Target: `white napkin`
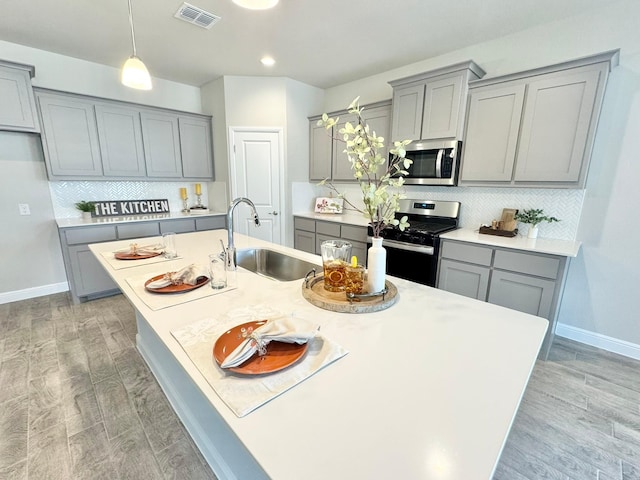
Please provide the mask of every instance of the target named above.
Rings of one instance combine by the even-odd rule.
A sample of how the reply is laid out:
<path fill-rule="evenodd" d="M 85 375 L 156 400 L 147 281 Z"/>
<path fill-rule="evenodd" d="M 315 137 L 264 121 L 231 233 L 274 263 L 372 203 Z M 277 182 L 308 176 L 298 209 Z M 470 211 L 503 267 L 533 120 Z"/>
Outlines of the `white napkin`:
<path fill-rule="evenodd" d="M 165 274 L 163 278 L 157 280 L 149 283 L 146 287 L 154 289 L 160 288 L 174 284 L 183 284 L 196 285 L 201 278 L 204 277 L 209 278 L 208 272 L 204 266 L 195 264 L 191 264 L 175 272 L 169 272 Z"/>
<path fill-rule="evenodd" d="M 145 254 L 162 253 L 164 250 L 164 246 L 161 244 L 138 245 L 137 243 L 131 243 L 128 248 L 117 250 L 112 253 L 124 253 L 144 255 Z"/>
<path fill-rule="evenodd" d="M 313 338 L 319 330 L 320 326 L 303 319 L 282 316 L 270 319 L 263 325 L 256 329 L 237 347 L 224 360 L 221 365 L 222 368 L 228 368 L 238 366 L 244 363 L 258 351 L 266 351 L 266 345 L 272 341 L 278 341 L 288 343 L 304 344 Z"/>

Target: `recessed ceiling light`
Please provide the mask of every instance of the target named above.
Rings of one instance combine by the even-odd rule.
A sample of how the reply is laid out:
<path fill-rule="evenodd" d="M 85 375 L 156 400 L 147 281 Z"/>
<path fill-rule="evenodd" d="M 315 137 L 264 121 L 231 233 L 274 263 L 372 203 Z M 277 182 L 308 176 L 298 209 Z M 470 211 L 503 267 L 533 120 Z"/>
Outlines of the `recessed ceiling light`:
<path fill-rule="evenodd" d="M 275 60 L 271 57 L 270 56 L 266 56 L 261 59 L 261 63 L 265 66 L 272 66 L 275 64 Z"/>
<path fill-rule="evenodd" d="M 244 8 L 256 10 L 263 10 L 272 8 L 278 4 L 279 0 L 231 0 L 236 4 Z"/>

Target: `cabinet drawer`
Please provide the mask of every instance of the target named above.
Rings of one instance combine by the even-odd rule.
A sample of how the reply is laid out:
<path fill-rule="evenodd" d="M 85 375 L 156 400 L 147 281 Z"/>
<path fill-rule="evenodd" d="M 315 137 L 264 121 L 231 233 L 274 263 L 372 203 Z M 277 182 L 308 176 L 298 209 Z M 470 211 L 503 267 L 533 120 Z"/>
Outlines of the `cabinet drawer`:
<path fill-rule="evenodd" d="M 494 267 L 499 269 L 525 273 L 529 275 L 533 275 L 547 278 L 556 279 L 558 274 L 560 263 L 560 259 L 556 257 L 530 254 L 509 251 L 497 250 L 495 256 L 494 263 Z"/>
<path fill-rule="evenodd" d="M 358 242 L 366 243 L 367 239 L 367 227 L 362 227 L 347 225 L 341 225 L 341 238 Z"/>
<path fill-rule="evenodd" d="M 108 226 L 86 227 L 70 230 L 64 230 L 67 245 L 77 244 L 88 244 L 116 240 L 116 227 L 112 225 Z"/>
<path fill-rule="evenodd" d="M 475 245 L 465 244 L 454 242 L 444 241 L 442 248 L 442 257 L 470 263 L 488 266 L 491 265 L 492 253 L 492 249 Z"/>
<path fill-rule="evenodd" d="M 196 229 L 197 231 L 208 230 L 226 229 L 226 216 L 222 215 L 220 216 L 197 218 L 195 219 Z"/>
<path fill-rule="evenodd" d="M 294 219 L 294 230 L 302 230 L 310 232 L 316 232 L 316 221 L 304 218 L 296 217 Z"/>
<path fill-rule="evenodd" d="M 144 237 L 155 236 L 159 235 L 159 222 L 152 222 L 146 223 L 136 223 L 121 225 L 117 225 L 118 237 L 120 239 L 124 239 Z"/>
<path fill-rule="evenodd" d="M 334 236 L 339 239 L 340 235 L 340 224 L 328 222 L 316 221 L 316 232 L 322 234 L 327 235 Z"/>
<path fill-rule="evenodd" d="M 160 233 L 172 232 L 177 233 L 187 233 L 195 231 L 195 223 L 194 219 L 181 219 L 177 220 L 160 221 Z"/>

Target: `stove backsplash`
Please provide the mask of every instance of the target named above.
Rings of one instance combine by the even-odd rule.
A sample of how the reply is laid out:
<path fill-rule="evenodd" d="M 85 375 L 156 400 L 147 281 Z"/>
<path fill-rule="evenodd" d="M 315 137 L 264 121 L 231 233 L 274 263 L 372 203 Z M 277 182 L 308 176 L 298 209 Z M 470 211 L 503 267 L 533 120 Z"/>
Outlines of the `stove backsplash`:
<path fill-rule="evenodd" d="M 469 187 L 421 187 L 405 186 L 406 197 L 427 200 L 444 200 L 461 202 L 460 227 L 478 229 L 481 224 L 490 224 L 492 219 L 499 219 L 503 208 L 515 208 L 519 209 L 542 208 L 546 215 L 558 217 L 561 221 L 556 223 L 545 223 L 540 226 L 540 237 L 575 241 L 585 194 L 585 190 L 567 189 L 501 188 Z M 293 197 L 294 213 L 313 210 L 313 195 L 328 195 L 328 188 L 306 183 L 314 188 L 293 187 Z M 357 184 L 344 185 L 338 184 L 338 190 L 354 203 L 361 205 L 361 193 Z M 525 234 L 527 227 L 522 224 L 520 233 Z M 306 204 L 310 207 L 305 210 Z"/>

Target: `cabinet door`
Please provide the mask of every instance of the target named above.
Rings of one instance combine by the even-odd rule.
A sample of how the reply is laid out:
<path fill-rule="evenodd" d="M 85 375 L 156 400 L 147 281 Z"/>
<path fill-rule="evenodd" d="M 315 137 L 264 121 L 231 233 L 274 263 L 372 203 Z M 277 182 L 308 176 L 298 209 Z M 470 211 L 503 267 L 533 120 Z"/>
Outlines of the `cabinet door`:
<path fill-rule="evenodd" d="M 555 288 L 555 282 L 553 281 L 525 275 L 497 270 L 494 270 L 491 281 L 491 285 L 489 293 L 488 302 L 523 312 L 549 319 L 550 318 L 552 301 Z"/>
<path fill-rule="evenodd" d="M 152 177 L 158 177 L 177 178 L 182 177 L 182 163 L 181 159 L 178 120 L 177 116 L 153 112 L 142 111 L 141 117 L 143 136 L 143 141 L 145 152 L 145 159 L 147 170 L 147 176 Z"/>
<path fill-rule="evenodd" d="M 438 288 L 444 290 L 479 300 L 486 301 L 489 280 L 490 268 L 476 265 L 472 265 L 445 259 L 441 259 L 440 266 L 438 284 Z"/>
<path fill-rule="evenodd" d="M 333 141 L 332 160 L 332 179 L 339 181 L 356 181 L 353 175 L 353 171 L 351 168 L 351 163 L 346 153 L 344 152 L 346 145 L 341 136 L 338 132 L 348 122 L 355 126 L 358 120 L 357 116 L 353 114 L 345 114 L 340 116 L 339 122 L 334 126 L 334 136 L 337 138 Z"/>
<path fill-rule="evenodd" d="M 93 254 L 86 245 L 81 245 L 77 246 L 72 246 L 68 248 L 72 274 L 72 282 L 74 286 L 74 292 L 77 297 L 86 296 L 113 290 L 118 288 L 114 281 L 109 276 L 105 270 Z"/>
<path fill-rule="evenodd" d="M 422 132 L 422 125 L 425 91 L 425 84 L 394 88 L 393 93 L 393 117 L 391 134 L 391 138 L 395 140 L 420 140 Z"/>
<path fill-rule="evenodd" d="M 48 168 L 50 176 L 93 177 L 103 176 L 94 107 L 92 102 L 61 96 L 37 95 L 43 124 L 43 144 Z"/>
<path fill-rule="evenodd" d="M 226 229 L 226 215 L 221 215 L 219 216 L 209 216 L 195 219 L 195 225 L 196 231 L 211 230 Z"/>
<path fill-rule="evenodd" d="M 512 178 L 521 116 L 525 91 L 525 83 L 507 85 L 500 88 L 479 88 L 470 94 L 466 140 L 464 144 L 461 181 L 499 181 L 510 182 Z"/>
<path fill-rule="evenodd" d="M 331 167 L 332 149 L 333 141 L 331 136 L 334 130 L 327 131 L 324 127 L 316 125 L 317 120 L 310 120 L 310 140 L 309 179 L 313 181 L 320 181 L 331 177 Z"/>
<path fill-rule="evenodd" d="M 393 144 L 393 139 L 391 139 L 391 105 L 385 106 L 376 107 L 369 109 L 365 108 L 362 114 L 365 122 L 370 128 L 371 133 L 375 132 L 377 136 L 384 138 L 385 150 L 379 153 L 387 160 L 389 150 Z M 378 174 L 382 174 L 386 168 L 386 164 L 378 168 Z M 351 177 L 353 180 L 353 172 L 351 171 Z"/>
<path fill-rule="evenodd" d="M 143 142 L 139 110 L 135 109 L 104 104 L 95 104 L 95 110 L 104 176 L 131 177 L 144 177 L 146 173 Z"/>
<path fill-rule="evenodd" d="M 556 74 L 546 75 L 528 85 L 516 162 L 516 170 L 514 178 L 516 181 L 579 182 L 583 162 L 591 154 L 586 146 L 592 124 L 596 96 L 601 75 L 601 70 L 590 67 L 566 72 L 560 75 Z"/>
<path fill-rule="evenodd" d="M 315 233 L 310 232 L 296 229 L 294 232 L 294 248 L 300 250 L 313 254 L 317 253 L 315 243 L 316 237 Z"/>
<path fill-rule="evenodd" d="M 421 139 L 431 139 L 452 138 L 457 136 L 460 111 L 460 105 L 462 100 L 463 82 L 463 75 L 459 75 L 449 78 L 445 78 L 440 80 L 430 81 L 426 84 Z"/>
<path fill-rule="evenodd" d="M 39 126 L 35 109 L 35 101 L 31 84 L 30 71 L 26 69 L 15 68 L 0 66 L 0 130 L 11 130 L 37 132 L 39 131 Z"/>
<path fill-rule="evenodd" d="M 209 119 L 189 117 L 179 117 L 179 127 L 183 177 L 189 178 L 213 180 L 214 176 L 211 123 Z"/>
<path fill-rule="evenodd" d="M 195 219 L 173 219 L 175 220 L 159 221 L 160 235 L 168 232 L 179 233 L 188 233 L 196 231 L 195 224 Z"/>

